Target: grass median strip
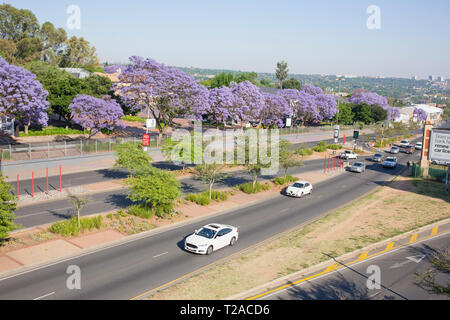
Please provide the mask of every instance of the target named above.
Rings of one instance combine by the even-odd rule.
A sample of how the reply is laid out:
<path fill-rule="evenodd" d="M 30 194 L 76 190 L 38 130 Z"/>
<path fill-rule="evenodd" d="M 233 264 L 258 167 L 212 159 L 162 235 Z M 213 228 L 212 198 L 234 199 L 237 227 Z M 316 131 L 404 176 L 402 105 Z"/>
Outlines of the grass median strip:
<path fill-rule="evenodd" d="M 394 182 L 350 205 L 337 211 L 322 219 L 240 256 L 223 264 L 214 267 L 161 291 L 155 293 L 148 299 L 192 299 L 196 300 L 213 299 L 223 299 L 295 272 L 317 264 L 329 259 L 324 253 L 334 256 L 339 256 L 395 236 L 450 217 L 450 196 L 445 195 L 443 184 L 435 182 L 401 177 Z"/>

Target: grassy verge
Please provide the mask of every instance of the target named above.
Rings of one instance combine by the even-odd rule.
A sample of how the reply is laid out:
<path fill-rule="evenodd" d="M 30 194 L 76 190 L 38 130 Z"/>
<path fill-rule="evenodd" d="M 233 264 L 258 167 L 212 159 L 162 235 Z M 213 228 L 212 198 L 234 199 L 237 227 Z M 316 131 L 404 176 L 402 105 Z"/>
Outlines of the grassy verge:
<path fill-rule="evenodd" d="M 79 130 L 73 129 L 68 129 L 56 127 L 48 127 L 41 130 L 36 130 L 30 129 L 27 135 L 23 132 L 20 132 L 20 137 L 44 136 L 63 135 L 67 135 L 84 134 L 84 132 Z"/>
<path fill-rule="evenodd" d="M 146 119 L 144 119 L 138 116 L 134 116 L 128 115 L 130 116 L 126 116 L 122 118 L 122 119 L 126 121 L 142 123 L 146 123 Z"/>
<path fill-rule="evenodd" d="M 308 267 L 330 259 L 322 253 L 338 256 L 360 249 L 383 240 L 450 217 L 450 196 L 445 195 L 443 184 L 432 181 L 425 181 L 409 178 L 400 178 L 399 180 L 364 197 L 358 201 L 300 229 L 227 262 L 188 279 L 153 295 L 149 299 L 192 299 L 196 300 L 223 299 Z"/>

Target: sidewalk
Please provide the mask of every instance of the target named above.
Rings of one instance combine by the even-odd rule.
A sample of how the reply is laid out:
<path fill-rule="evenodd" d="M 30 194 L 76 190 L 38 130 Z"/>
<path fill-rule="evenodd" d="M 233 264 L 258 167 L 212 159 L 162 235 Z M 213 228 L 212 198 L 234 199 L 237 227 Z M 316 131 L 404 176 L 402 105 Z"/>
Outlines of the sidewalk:
<path fill-rule="evenodd" d="M 175 209 L 181 213 L 173 219 L 158 221 L 153 218 L 149 222 L 157 228 L 136 235 L 128 236 L 113 228 L 106 229 L 75 237 L 64 238 L 47 232 L 50 225 L 42 226 L 19 232 L 13 234 L 13 238 L 18 239 L 20 244 L 24 244 L 25 247 L 16 248 L 12 247 L 0 247 L 0 278 L 35 267 L 82 254 L 92 250 L 134 239 L 138 237 L 143 237 L 175 227 L 181 224 L 188 224 L 203 218 L 223 214 L 279 196 L 282 187 L 276 187 L 268 191 L 250 195 L 239 192 L 229 197 L 228 201 L 221 203 L 216 203 L 205 207 L 192 203 L 187 203 L 180 205 Z M 296 178 L 308 180 L 315 184 L 336 176 L 345 171 L 337 172 L 333 175 L 328 175 L 320 171 L 312 171 L 300 175 Z M 108 219 L 107 214 L 103 214 L 104 220 Z"/>
<path fill-rule="evenodd" d="M 31 179 L 33 171 L 35 178 L 42 178 L 46 177 L 46 168 L 49 168 L 49 176 L 51 177 L 60 175 L 59 167 L 61 164 L 63 174 L 86 172 L 90 171 L 108 169 L 112 168 L 116 160 L 115 153 L 96 153 L 63 158 L 46 159 L 12 162 L 5 162 L 1 163 L 1 169 L 2 173 L 6 178 L 6 182 L 12 182 L 17 180 L 17 174 L 22 179 Z M 296 144 L 315 142 L 326 140 L 333 139 L 333 132 L 322 131 L 318 132 L 303 134 L 281 135 L 280 140 L 284 139 Z M 160 162 L 166 160 L 161 152 L 161 148 L 152 148 L 149 152 L 154 162 Z M 354 131 L 342 131 L 341 136 L 346 134 L 349 140 L 352 136 Z M 365 129 L 361 131 L 361 135 L 365 134 L 369 134 L 374 131 L 370 129 Z"/>

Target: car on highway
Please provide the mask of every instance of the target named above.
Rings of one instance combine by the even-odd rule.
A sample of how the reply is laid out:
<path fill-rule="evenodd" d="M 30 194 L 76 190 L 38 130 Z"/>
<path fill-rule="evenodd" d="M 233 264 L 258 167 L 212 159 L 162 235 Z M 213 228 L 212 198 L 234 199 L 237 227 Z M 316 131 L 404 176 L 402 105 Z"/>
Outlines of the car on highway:
<path fill-rule="evenodd" d="M 399 145 L 401 147 L 406 147 L 410 145 L 410 142 L 407 140 L 402 140 Z"/>
<path fill-rule="evenodd" d="M 356 153 L 352 151 L 347 150 L 344 152 L 340 153 L 339 158 L 347 160 L 354 159 L 355 161 L 358 157 Z"/>
<path fill-rule="evenodd" d="M 210 255 L 214 252 L 228 246 L 234 246 L 239 238 L 239 231 L 237 227 L 227 225 L 219 224 L 211 224 L 206 226 L 205 226 L 199 230 L 196 230 L 194 234 L 186 238 L 185 243 L 185 250 L 194 253 L 204 255 Z"/>
<path fill-rule="evenodd" d="M 415 149 L 418 150 L 422 150 L 423 146 L 423 144 L 422 143 L 418 143 L 415 145 Z"/>
<path fill-rule="evenodd" d="M 386 168 L 392 168 L 392 169 L 397 167 L 397 158 L 393 157 L 390 157 L 386 158 L 383 164 L 383 167 Z"/>
<path fill-rule="evenodd" d="M 391 148 L 390 151 L 391 154 L 398 154 L 400 152 L 400 148 L 399 147 L 395 147 L 395 146 Z"/>
<path fill-rule="evenodd" d="M 365 172 L 366 168 L 366 165 L 362 162 L 355 162 L 350 168 L 349 170 L 352 172 L 361 173 Z"/>
<path fill-rule="evenodd" d="M 405 147 L 400 148 L 402 149 L 400 150 L 404 153 L 409 154 L 413 154 L 415 151 L 415 147 L 413 145 L 409 145 Z"/>
<path fill-rule="evenodd" d="M 383 155 L 378 153 L 376 154 L 374 154 L 373 158 L 372 156 L 372 161 L 377 162 L 382 162 L 383 158 Z"/>
<path fill-rule="evenodd" d="M 305 195 L 311 195 L 313 191 L 313 187 L 311 183 L 307 181 L 297 181 L 286 189 L 286 195 L 293 197 L 301 198 Z"/>

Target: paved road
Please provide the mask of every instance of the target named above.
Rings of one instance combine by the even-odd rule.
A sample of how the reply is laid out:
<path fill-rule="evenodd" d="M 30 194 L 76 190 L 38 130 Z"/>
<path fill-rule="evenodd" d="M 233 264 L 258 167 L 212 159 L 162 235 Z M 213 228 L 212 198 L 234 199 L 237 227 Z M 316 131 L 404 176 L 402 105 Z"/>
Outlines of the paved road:
<path fill-rule="evenodd" d="M 439 300 L 444 299 L 449 301 L 449 296 L 431 294 L 416 285 L 417 278 L 416 274 L 422 274 L 433 266 L 428 257 L 434 250 L 448 250 L 450 241 L 450 232 L 445 235 L 393 251 L 356 265 L 336 271 L 320 278 L 314 279 L 264 297 L 263 300 L 339 300 L 343 299 L 350 300 Z M 369 266 L 376 266 L 380 268 L 380 288 L 367 289 L 367 277 L 373 276 L 373 272 L 367 273 Z M 443 273 L 438 273 L 436 280 L 442 285 L 449 285 L 449 277 Z"/>
<path fill-rule="evenodd" d="M 16 222 L 26 228 L 54 222 L 60 220 L 71 218 L 75 213 L 73 207 L 67 199 L 63 199 L 58 201 L 44 202 L 18 208 L 15 213 L 16 217 Z M 127 199 L 128 190 L 119 190 L 95 194 L 90 196 L 91 201 L 83 211 L 83 215 L 90 215 L 128 207 L 133 203 Z M 225 179 L 215 184 L 215 189 L 222 189 L 231 187 L 251 181 L 251 177 L 245 172 L 239 171 L 228 174 Z M 180 181 L 182 186 L 183 193 L 198 193 L 207 189 L 206 185 L 196 178 L 188 178 Z M 313 160 L 305 162 L 305 167 L 294 168 L 288 171 L 291 175 L 309 171 L 316 171 L 322 169 L 324 165 L 324 160 Z M 92 172 L 91 177 L 87 176 L 85 180 L 79 180 L 82 178 L 73 177 L 73 183 L 99 178 Z M 268 180 L 273 179 L 273 176 L 265 176 L 259 180 Z"/>
<path fill-rule="evenodd" d="M 400 155 L 401 166 L 393 170 L 385 170 L 378 165 L 369 165 L 366 174 L 346 173 L 315 186 L 315 192 L 313 196 L 302 199 L 287 198 L 281 195 L 263 202 L 225 214 L 187 225 L 117 246 L 42 268 L 10 278 L 0 280 L 0 299 L 35 299 L 41 297 L 45 299 L 129 299 L 166 283 L 262 241 L 331 210 L 360 196 L 389 180 L 403 169 L 405 162 L 412 156 Z M 184 238 L 203 225 L 214 222 L 240 226 L 240 240 L 236 246 L 226 248 L 209 256 L 197 256 L 186 252 L 182 249 Z M 66 270 L 71 264 L 81 267 L 81 290 L 68 290 L 66 286 L 67 277 Z"/>

